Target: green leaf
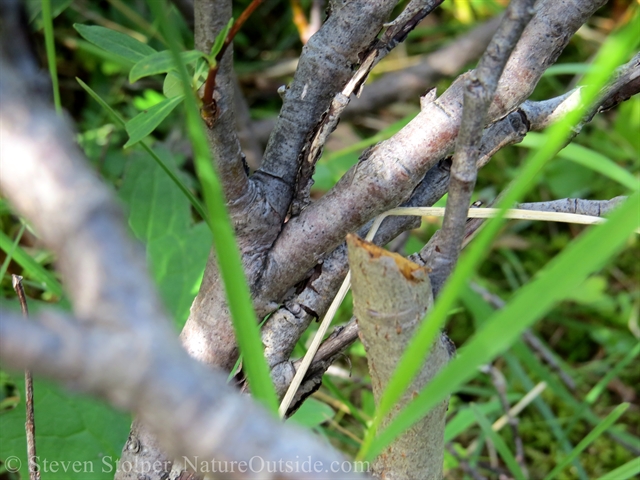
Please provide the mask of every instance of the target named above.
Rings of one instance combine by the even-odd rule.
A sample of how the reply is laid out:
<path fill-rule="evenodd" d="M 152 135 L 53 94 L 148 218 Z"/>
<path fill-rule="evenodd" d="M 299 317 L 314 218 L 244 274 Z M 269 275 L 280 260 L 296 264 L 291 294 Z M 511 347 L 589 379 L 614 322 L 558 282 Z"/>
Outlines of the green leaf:
<path fill-rule="evenodd" d="M 74 24 L 74 27 L 83 38 L 97 46 L 111 53 L 135 63 L 152 54 L 156 53 L 155 49 L 125 34 L 100 26 L 90 26 L 79 24 Z"/>
<path fill-rule="evenodd" d="M 207 216 L 203 206 L 187 187 L 149 146 L 143 140 L 140 144 L 179 188 L 202 218 L 206 220 Z M 124 128 L 126 123 L 124 119 L 103 100 L 100 96 L 81 80 L 76 77 L 76 79 L 83 89 L 88 92 L 91 97 L 99 103 L 117 124 Z"/>
<path fill-rule="evenodd" d="M 493 430 L 490 422 L 482 411 L 473 403 L 470 406 L 473 413 L 484 434 L 489 438 L 504 461 L 510 472 L 516 480 L 525 480 L 525 477 L 514 456 L 502 438 Z"/>
<path fill-rule="evenodd" d="M 212 243 L 211 233 L 205 223 L 192 225 L 189 202 L 177 186 L 158 164 L 148 157 L 141 155 L 135 155 L 125 173 L 119 193 L 128 208 L 128 221 L 134 235 L 147 246 L 147 257 L 151 272 L 166 306 L 178 325 L 182 326 L 188 316 L 190 306 L 198 290 Z M 179 175 L 175 160 L 167 150 L 161 149 L 158 154 L 165 165 L 173 171 L 174 175 Z"/>
<path fill-rule="evenodd" d="M 298 424 L 308 428 L 316 427 L 333 418 L 335 414 L 334 410 L 328 405 L 313 398 L 308 398 L 290 419 L 290 420 Z"/>
<path fill-rule="evenodd" d="M 29 23 L 34 23 L 39 24 L 42 20 L 42 16 L 43 4 L 42 0 L 27 0 L 25 3 L 29 19 Z M 54 19 L 62 13 L 72 2 L 72 0 L 51 0 L 50 4 L 51 14 L 51 19 Z"/>
<path fill-rule="evenodd" d="M 162 73 L 166 73 L 176 68 L 170 51 L 162 51 L 150 55 L 140 60 L 131 68 L 129 76 L 129 82 L 133 83 L 141 78 Z M 191 63 L 204 56 L 203 52 L 196 50 L 181 52 L 181 60 L 186 64 Z"/>
<path fill-rule="evenodd" d="M 43 478 L 50 480 L 102 480 L 113 479 L 122 446 L 126 442 L 131 422 L 130 416 L 116 411 L 105 405 L 89 398 L 71 394 L 52 384 L 42 381 L 34 380 L 34 400 L 38 462 Z M 21 464 L 20 472 L 23 478 L 29 478 L 26 459 L 25 416 L 24 396 L 16 408 L 0 415 L 0 430 L 2 437 L 0 444 L 0 458 L 6 461 L 9 457 L 17 457 Z M 16 374 L 15 381 L 18 390 L 23 396 L 24 388 L 24 378 Z"/>
<path fill-rule="evenodd" d="M 124 148 L 130 147 L 143 139 L 154 131 L 157 127 L 173 110 L 182 100 L 185 96 L 181 95 L 166 100 L 140 113 L 126 123 L 125 127 L 130 138 L 124 146 Z"/>
<path fill-rule="evenodd" d="M 209 56 L 210 60 L 210 65 L 213 60 L 215 65 L 215 56 L 219 53 L 230 30 L 233 24 L 234 19 L 231 18 L 224 29 L 219 32 L 215 39 L 210 52 Z"/>
<path fill-rule="evenodd" d="M 627 402 L 619 405 L 598 425 L 575 447 L 573 451 L 558 464 L 545 478 L 545 480 L 553 480 L 565 468 L 583 451 L 598 438 L 628 409 L 629 405 Z"/>
<path fill-rule="evenodd" d="M 165 77 L 163 84 L 163 94 L 168 98 L 172 98 L 184 94 L 184 89 L 183 84 L 180 79 L 178 74 L 173 71 L 169 71 Z"/>

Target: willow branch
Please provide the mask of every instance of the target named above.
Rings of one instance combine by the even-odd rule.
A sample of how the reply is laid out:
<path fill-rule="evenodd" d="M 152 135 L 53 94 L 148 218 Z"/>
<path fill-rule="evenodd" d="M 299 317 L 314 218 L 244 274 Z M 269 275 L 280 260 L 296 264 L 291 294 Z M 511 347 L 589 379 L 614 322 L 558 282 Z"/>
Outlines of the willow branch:
<path fill-rule="evenodd" d="M 353 232 L 375 216 L 406 201 L 426 172 L 450 152 L 457 134 L 462 111 L 463 75 L 439 98 L 432 102 L 423 102 L 421 113 L 395 136 L 362 154 L 358 164 L 349 171 L 329 193 L 286 223 L 269 255 L 264 273 L 269 282 L 261 286 L 260 295 L 267 299 L 280 299 L 291 284 L 299 282 L 304 274 L 329 252 L 342 242 L 347 232 Z M 491 121 L 508 114 L 529 96 L 545 69 L 555 61 L 573 33 L 602 4 L 604 0 L 581 1 L 575 0 L 561 4 L 550 0 L 542 0 L 537 13 L 527 27 L 502 76 L 488 117 Z"/>
<path fill-rule="evenodd" d="M 510 3 L 503 20 L 487 49 L 483 55 L 475 72 L 467 79 L 464 92 L 463 109 L 461 124 L 450 174 L 449 191 L 439 244 L 434 250 L 428 266 L 433 270 L 430 274 L 435 295 L 439 292 L 457 262 L 463 240 L 468 208 L 477 177 L 477 162 L 482 134 L 488 110 L 496 91 L 500 77 L 512 51 L 533 14 L 533 0 L 515 0 Z"/>
<path fill-rule="evenodd" d="M 307 139 L 336 94 L 342 90 L 352 75 L 352 68 L 360 63 L 359 55 L 372 43 L 395 4 L 395 0 L 354 0 L 345 3 L 331 14 L 319 31 L 310 39 L 303 49 L 293 81 L 283 95 L 284 103 L 266 149 L 262 166 L 253 178 L 261 183 L 269 202 L 283 222 L 294 193 L 294 184 L 298 173 L 302 149 Z"/>
<path fill-rule="evenodd" d="M 240 199 L 247 196 L 249 189 L 249 184 L 244 160 L 236 130 L 236 124 L 234 108 L 234 98 L 235 92 L 232 61 L 233 55 L 232 48 L 228 48 L 225 55 L 221 57 L 217 63 L 216 86 L 215 96 L 217 120 L 206 129 L 207 137 L 227 201 L 232 205 Z M 209 52 L 217 34 L 224 29 L 232 15 L 232 2 L 228 0 L 195 0 L 194 4 L 195 18 L 194 32 L 195 36 L 195 48 L 205 52 Z M 230 209 L 230 215 L 234 217 L 234 211 Z"/>
<path fill-rule="evenodd" d="M 56 254 L 57 264 L 74 307 L 74 317 L 50 313 L 43 314 L 38 322 L 24 322 L 12 313 L 2 312 L 0 326 L 0 360 L 9 368 L 28 369 L 105 400 L 116 407 L 130 411 L 156 436 L 161 447 L 172 457 L 194 456 L 239 462 L 248 460 L 255 455 L 274 462 L 311 457 L 322 462 L 343 461 L 342 457 L 325 444 L 298 430 L 284 426 L 251 400 L 227 385 L 225 373 L 208 370 L 188 355 L 177 340 L 171 323 L 148 276 L 143 252 L 128 236 L 123 216 L 109 189 L 94 176 L 74 141 L 71 129 L 46 105 L 28 91 L 11 66 L 2 61 L 0 65 L 0 124 L 2 168 L 0 187 L 17 211 L 29 220 L 44 242 Z M 320 478 L 317 473 L 281 471 L 266 478 Z"/>

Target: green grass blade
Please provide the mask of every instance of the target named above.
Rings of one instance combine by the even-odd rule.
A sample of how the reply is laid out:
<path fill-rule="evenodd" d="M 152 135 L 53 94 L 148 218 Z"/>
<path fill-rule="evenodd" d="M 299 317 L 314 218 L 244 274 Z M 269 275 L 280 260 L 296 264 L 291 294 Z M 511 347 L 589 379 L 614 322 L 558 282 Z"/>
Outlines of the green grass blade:
<path fill-rule="evenodd" d="M 557 475 L 586 449 L 594 441 L 598 438 L 628 409 L 629 405 L 628 403 L 623 403 L 617 407 L 598 425 L 575 447 L 573 451 L 550 472 L 545 478 L 545 480 L 551 480 L 557 477 Z"/>
<path fill-rule="evenodd" d="M 592 69 L 591 65 L 583 63 L 564 63 L 550 66 L 543 74 L 544 77 L 562 75 L 580 75 L 588 73 Z"/>
<path fill-rule="evenodd" d="M 549 406 L 539 395 L 533 400 L 532 405 L 536 408 L 555 437 L 562 450 L 567 454 L 572 451 L 573 447 L 560 423 Z M 516 357 L 520 353 L 530 354 L 529 348 L 522 340 L 518 340 L 512 347 L 510 351 L 505 353 L 502 357 L 507 364 L 512 374 L 527 392 L 532 390 L 535 384 Z M 482 325 L 496 310 L 479 294 L 467 286 L 462 291 L 461 299 L 467 309 L 474 318 L 476 326 Z M 553 392 L 564 391 L 564 385 L 559 386 L 556 380 L 540 363 L 536 356 L 531 354 L 530 357 L 538 368 L 530 371 L 537 374 L 538 378 L 545 381 L 548 386 L 547 390 Z M 574 462 L 578 476 L 582 480 L 588 480 L 588 476 L 577 458 Z"/>
<path fill-rule="evenodd" d="M 597 480 L 626 480 L 633 477 L 637 476 L 640 472 L 640 459 L 636 458 L 632 460 L 601 477 Z"/>
<path fill-rule="evenodd" d="M 608 371 L 606 375 L 589 391 L 585 398 L 585 402 L 591 406 L 599 397 L 613 378 L 615 377 L 628 365 L 640 354 L 640 343 L 637 343 L 625 356 L 621 361 L 617 362 L 612 369 Z"/>
<path fill-rule="evenodd" d="M 367 421 L 362 415 L 360 411 L 340 390 L 331 380 L 326 374 L 322 379 L 322 384 L 339 400 L 348 407 L 351 415 L 359 422 L 364 426 L 367 426 Z"/>
<path fill-rule="evenodd" d="M 44 29 L 47 59 L 53 90 L 53 95 L 55 110 L 59 115 L 62 111 L 58 78 L 54 36 L 53 29 L 53 23 L 51 5 L 51 0 L 42 0 L 42 17 Z"/>
<path fill-rule="evenodd" d="M 586 403 L 577 401 L 565 385 L 556 378 L 547 367 L 543 365 L 532 351 L 521 340 L 514 343 L 512 350 L 527 368 L 531 372 L 547 382 L 548 386 L 548 391 L 552 391 L 560 399 L 574 412 L 575 420 L 565 428 L 568 435 L 572 431 L 572 427 L 579 418 L 586 420 L 590 425 L 595 426 L 599 424 L 601 420 L 589 407 Z M 612 429 L 607 432 L 615 440 L 631 446 L 635 449 L 640 449 L 640 439 L 634 435 L 622 429 Z"/>
<path fill-rule="evenodd" d="M 635 176 L 604 155 L 598 152 L 577 144 L 570 144 L 558 153 L 558 157 L 569 160 L 592 170 L 600 174 L 613 180 L 632 191 L 639 190 L 640 182 Z M 539 148 L 546 140 L 545 135 L 531 131 L 518 146 L 529 148 Z"/>
<path fill-rule="evenodd" d="M 489 438 L 504 461 L 507 467 L 516 480 L 527 480 L 516 460 L 514 456 L 505 442 L 492 428 L 491 422 L 488 419 L 477 406 L 473 402 L 470 406 L 476 419 L 484 434 Z"/>
<path fill-rule="evenodd" d="M 628 237 L 638 226 L 637 206 L 640 199 L 640 193 L 635 193 L 612 215 L 610 222 L 589 230 L 550 263 L 534 280 L 519 291 L 505 308 L 495 313 L 460 351 L 458 356 L 433 379 L 410 405 L 400 412 L 378 438 L 373 441 L 367 458 L 372 458 L 401 433 L 421 418 L 451 392 L 476 374 L 477 367 L 489 361 L 509 347 L 524 330 L 544 315 L 559 301 L 581 284 L 588 275 L 602 266 L 603 262 L 622 248 Z"/>
<path fill-rule="evenodd" d="M 573 450 L 574 446 L 569 439 L 563 427 L 551 408 L 539 395 L 532 403 L 543 418 L 546 426 L 548 427 L 558 442 L 561 449 L 567 454 Z M 534 384 L 529 375 L 524 369 L 519 360 L 513 353 L 506 352 L 503 357 L 512 372 L 525 389 L 529 390 L 533 388 Z M 580 480 L 590 480 L 578 458 L 573 463 L 577 471 L 577 475 Z M 557 382 L 549 383 L 547 390 L 556 393 L 552 386 Z M 528 348 L 520 340 L 515 346 L 520 346 L 524 349 Z"/>
<path fill-rule="evenodd" d="M 240 350 L 243 356 L 243 366 L 246 372 L 253 396 L 264 404 L 275 415 L 278 409 L 278 404 L 269 369 L 264 357 L 260 333 L 247 283 L 245 278 L 240 255 L 227 209 L 222 187 L 214 168 L 205 133 L 203 124 L 193 92 L 185 90 L 185 100 L 188 130 L 193 144 L 196 170 L 201 183 L 209 216 L 209 224 L 213 234 L 219 269 L 225 286 L 230 310 Z M 166 13 L 168 9 L 166 2 L 148 1 L 149 7 L 159 21 L 164 37 L 168 39 L 183 85 L 190 85 L 188 74 L 184 65 L 179 60 L 180 53 L 175 39 L 178 37 L 175 27 L 167 20 Z"/>
<path fill-rule="evenodd" d="M 11 247 L 7 252 L 5 249 L 6 256 L 4 261 L 0 269 L 0 280 L 4 277 L 6 273 L 13 256 L 13 253 L 18 245 L 21 239 L 26 227 L 27 226 L 23 223 Z"/>
<path fill-rule="evenodd" d="M 192 206 L 206 222 L 208 217 L 202 204 L 193 194 L 189 189 L 174 173 L 146 142 L 144 141 L 139 143 L 145 151 L 149 154 L 185 195 L 189 200 Z M 76 77 L 76 79 L 81 86 L 111 117 L 120 127 L 125 128 L 126 121 L 114 110 L 94 91 L 85 83 L 80 79 Z"/>
<path fill-rule="evenodd" d="M 547 142 L 538 150 L 529 155 L 520 173 L 498 206 L 501 210 L 495 218 L 488 221 L 468 250 L 464 252 L 431 311 L 427 315 L 399 362 L 393 375 L 381 397 L 376 415 L 364 439 L 358 458 L 371 458 L 370 448 L 378 452 L 404 430 L 421 417 L 416 418 L 397 431 L 402 413 L 388 426 L 384 442 L 380 439 L 376 440 L 376 449 L 372 448 L 376 432 L 382 420 L 399 399 L 423 364 L 430 348 L 437 337 L 462 288 L 485 257 L 492 241 L 504 223 L 504 212 L 520 199 L 535 184 L 535 180 L 542 168 L 563 146 L 573 126 L 579 122 L 587 108 L 596 98 L 600 90 L 607 82 L 608 74 L 624 61 L 638 42 L 633 20 L 622 32 L 609 37 L 600 50 L 595 62 L 596 66 L 585 80 L 583 105 L 568 114 L 556 124 L 550 127 Z M 451 392 L 458 384 L 459 378 L 454 375 L 455 381 L 441 383 L 441 388 L 447 385 L 447 392 Z M 577 262 L 583 265 L 588 264 L 582 260 L 592 256 L 593 252 L 587 251 Z M 453 361 L 445 370 L 460 364 Z M 496 346 L 491 338 L 488 347 Z M 440 400 L 445 397 L 446 393 L 441 392 Z M 434 384 L 434 380 L 427 388 Z"/>
<path fill-rule="evenodd" d="M 63 297 L 63 290 L 62 286 L 52 273 L 47 270 L 39 264 L 27 253 L 18 245 L 13 242 L 4 232 L 0 231 L 0 247 L 8 256 L 11 251 L 13 258 L 27 273 L 29 277 L 44 285 L 46 289 L 58 297 Z"/>

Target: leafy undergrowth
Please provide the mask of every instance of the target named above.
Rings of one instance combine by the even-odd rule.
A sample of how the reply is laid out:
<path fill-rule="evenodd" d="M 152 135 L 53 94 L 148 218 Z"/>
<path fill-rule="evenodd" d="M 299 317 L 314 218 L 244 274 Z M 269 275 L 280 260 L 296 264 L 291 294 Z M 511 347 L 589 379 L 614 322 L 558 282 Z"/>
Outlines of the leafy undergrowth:
<path fill-rule="evenodd" d="M 553 478 L 588 479 L 603 477 L 640 455 L 640 419 L 638 358 L 640 250 L 634 236 L 615 260 L 587 279 L 492 365 L 504 376 L 507 402 L 513 407 L 534 392 L 517 415 L 517 429 L 505 424 L 498 433 L 514 455 L 516 440 L 521 441 L 529 479 L 545 478 L 613 412 L 622 405 L 629 404 L 622 415 Z M 131 85 L 127 79 L 133 60 L 104 51 L 78 34 L 73 24 L 107 24 L 160 52 L 167 49 L 144 7 L 133 16 L 117 2 L 95 5 L 66 1 L 52 2 L 62 104 L 78 121 L 78 141 L 94 167 L 113 188 L 125 209 L 132 235 L 145 245 L 149 269 L 179 332 L 199 285 L 211 243 L 211 232 L 182 188 L 201 199 L 181 112 L 168 110 L 146 142 L 175 178 L 171 178 L 140 144 L 123 149 L 130 136 L 74 81 L 77 76 L 127 121 L 165 101 L 167 80 L 161 75 L 144 77 Z M 614 111 L 599 115 L 544 171 L 525 201 L 539 201 L 569 197 L 609 199 L 637 188 L 640 165 L 640 99 L 632 98 Z M 40 380 L 35 385 L 39 457 L 51 463 L 45 478 L 109 479 L 128 432 L 130 418 L 94 401 L 68 393 Z M 501 303 L 508 300 L 586 229 L 581 226 L 511 221 L 503 229 L 450 316 L 445 331 L 461 348 Z M 286 62 L 298 55 L 301 45 L 288 3 L 266 1 L 258 17 L 250 19 L 235 41 L 236 66 L 255 119 L 276 115 L 281 103 L 276 88 L 292 80 Z M 357 342 L 328 374 L 320 391 L 296 414 L 296 419 L 350 455 L 356 455 L 375 409 L 363 346 Z M 480 371 L 451 397 L 446 435 L 445 471 L 448 479 L 470 478 L 464 469 L 476 470 L 492 479 L 509 471 L 502 453 L 496 453 L 483 426 L 506 414 L 491 376 Z M 51 304 L 69 308 L 53 266 L 52 256 L 2 199 L 0 203 L 3 308 L 16 308 L 9 274 L 23 275 L 33 311 Z M 363 149 L 397 132 L 418 112 L 418 101 L 395 104 L 339 125 L 318 165 L 313 196 L 322 196 L 357 159 Z M 498 11 L 502 2 L 448 2 L 422 25 L 372 74 L 372 81 L 384 70 L 401 68 Z M 533 95 L 538 100 L 566 92 L 613 27 L 625 21 L 623 2 L 613 2 L 584 26 L 561 57 L 555 70 L 544 76 Z M 7 476 L 14 456 L 21 460 L 25 474 L 23 383 L 21 374 L 0 375 L 0 456 Z M 535 135 L 519 146 L 505 148 L 480 172 L 474 200 L 492 201 L 516 175 L 528 151 L 537 147 Z M 421 247 L 440 224 L 438 219 L 428 218 L 397 248 L 408 255 Z M 185 22 L 175 11 L 171 14 L 187 50 L 194 42 Z M 349 295 L 341 308 L 336 323 L 347 321 L 351 315 Z M 294 356 L 302 356 L 314 326 L 298 345 Z M 35 11 L 32 25 L 41 38 L 42 22 Z M 440 81 L 437 92 L 442 92 L 452 80 Z M 238 2 L 236 16 L 248 2 Z"/>

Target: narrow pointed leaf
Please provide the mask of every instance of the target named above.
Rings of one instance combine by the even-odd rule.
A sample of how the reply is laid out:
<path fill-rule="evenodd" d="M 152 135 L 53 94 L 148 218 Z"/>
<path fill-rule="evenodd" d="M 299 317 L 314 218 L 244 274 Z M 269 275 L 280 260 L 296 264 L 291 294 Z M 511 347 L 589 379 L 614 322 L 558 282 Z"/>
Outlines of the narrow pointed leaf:
<path fill-rule="evenodd" d="M 233 24 L 234 19 L 231 18 L 224 29 L 217 35 L 212 46 L 210 54 L 210 59 L 214 60 L 216 56 L 220 51 L 229 32 Z"/>
<path fill-rule="evenodd" d="M 162 51 L 146 56 L 135 64 L 130 71 L 129 78 L 129 82 L 133 83 L 144 77 L 172 71 L 176 68 L 172 55 L 170 51 Z M 186 64 L 192 63 L 199 58 L 205 56 L 202 52 L 195 50 L 181 52 L 181 59 Z"/>
<path fill-rule="evenodd" d="M 131 146 L 138 142 L 154 131 L 156 127 L 160 124 L 183 99 L 183 96 L 181 95 L 166 100 L 142 112 L 126 123 L 126 130 L 130 138 L 124 146 L 126 148 Z"/>
<path fill-rule="evenodd" d="M 91 26 L 79 24 L 74 24 L 74 27 L 83 38 L 97 46 L 107 51 L 133 62 L 137 62 L 147 56 L 156 53 L 155 49 L 125 34 L 100 26 Z"/>

